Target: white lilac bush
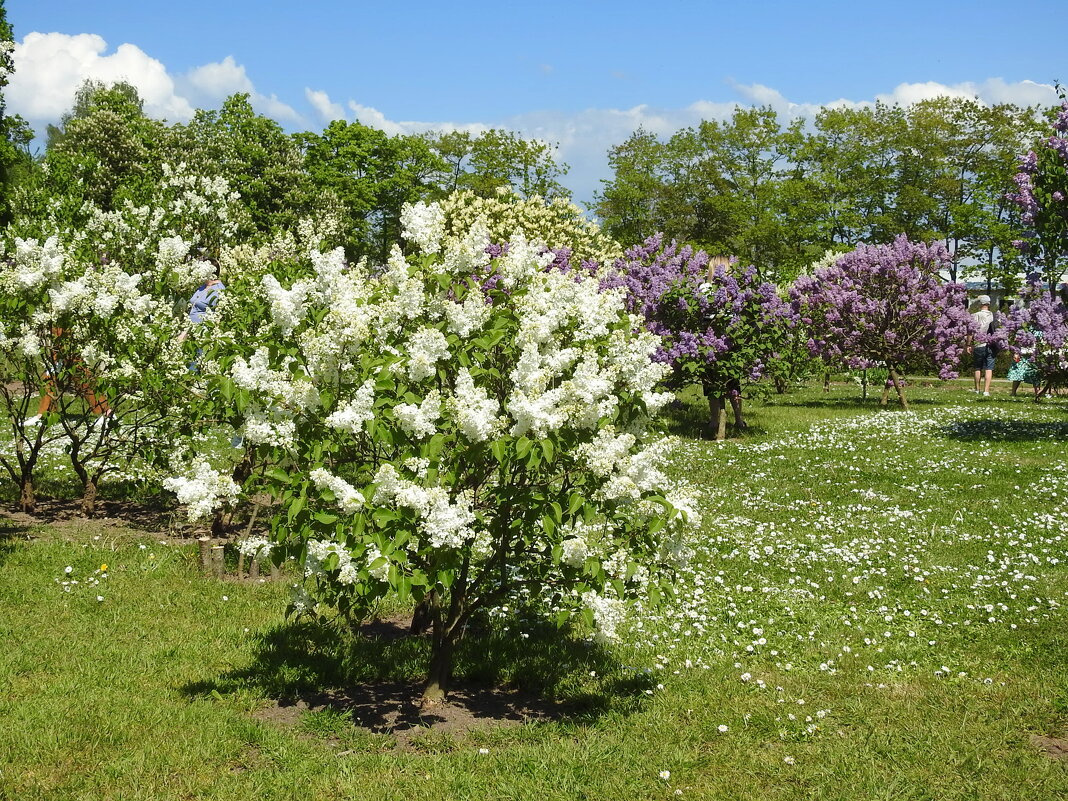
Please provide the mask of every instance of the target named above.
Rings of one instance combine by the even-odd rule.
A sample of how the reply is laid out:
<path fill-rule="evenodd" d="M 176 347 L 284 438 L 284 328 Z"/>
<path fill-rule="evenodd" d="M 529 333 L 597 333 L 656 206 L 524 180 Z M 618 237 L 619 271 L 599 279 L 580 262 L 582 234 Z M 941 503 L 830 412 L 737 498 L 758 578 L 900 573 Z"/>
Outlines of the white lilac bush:
<path fill-rule="evenodd" d="M 297 612 L 336 611 L 360 620 L 384 597 L 412 598 L 427 612 L 432 628 L 432 656 L 424 704 L 444 698 L 454 645 L 471 616 L 519 594 L 562 624 L 578 613 L 603 637 L 612 637 L 628 597 L 655 598 L 674 567 L 687 560 L 693 499 L 660 470 L 667 444 L 650 429 L 650 418 L 671 396 L 656 390 L 667 369 L 651 359 L 660 342 L 624 306 L 623 290 L 601 290 L 596 279 L 553 267 L 557 254 L 517 233 L 506 246 L 492 246 L 484 223 L 446 238 L 443 211 L 435 205 L 406 206 L 403 219 L 408 257 L 396 246 L 384 268 L 346 264 L 342 251 L 311 251 L 303 263 L 265 272 L 258 285 L 231 286 L 201 365 L 218 396 L 240 415 L 238 432 L 261 466 L 244 481 L 245 494 L 270 491 L 278 503 L 272 525 L 275 555 L 296 555 L 307 577 L 293 605 Z M 196 475 L 171 484 L 186 493 L 183 500 L 202 511 L 234 494 L 233 483 L 208 476 L 200 462 Z"/>
<path fill-rule="evenodd" d="M 216 268 L 206 258 L 234 236 L 237 197 L 222 180 L 193 176 L 182 167 L 166 169 L 155 194 L 145 206 L 127 202 L 112 212 L 85 205 L 75 220 L 62 221 L 53 215 L 37 220 L 16 220 L 9 230 L 10 242 L 0 242 L 0 363 L 4 372 L 0 398 L 11 424 L 12 453 L 0 454 L 0 462 L 21 489 L 21 507 L 28 512 L 34 507 L 33 474 L 40 455 L 56 442 L 63 442 L 72 467 L 83 486 L 82 512 L 93 514 L 98 483 L 108 472 L 155 453 L 161 460 L 173 443 L 176 431 L 189 421 L 192 343 L 183 348 L 179 335 L 189 324 L 185 312 L 190 293 Z M 37 402 L 40 396 L 52 397 L 51 404 Z"/>

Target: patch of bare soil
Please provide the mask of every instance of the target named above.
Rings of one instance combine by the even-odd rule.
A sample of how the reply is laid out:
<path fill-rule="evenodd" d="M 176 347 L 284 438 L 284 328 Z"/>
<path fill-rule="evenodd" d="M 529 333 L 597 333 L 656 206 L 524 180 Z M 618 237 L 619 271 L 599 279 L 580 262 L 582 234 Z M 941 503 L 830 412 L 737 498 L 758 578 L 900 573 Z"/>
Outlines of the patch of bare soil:
<path fill-rule="evenodd" d="M 415 750 L 413 738 L 428 732 L 462 735 L 480 728 L 514 727 L 533 721 L 548 721 L 566 717 L 569 711 L 566 705 L 532 694 L 513 690 L 459 683 L 450 690 L 447 703 L 423 714 L 418 707 L 423 685 L 415 682 L 383 682 L 325 691 L 277 701 L 253 714 L 256 719 L 284 726 L 296 726 L 304 713 L 325 710 L 341 712 L 351 719 L 354 726 L 372 733 L 390 735 L 400 750 Z"/>
<path fill-rule="evenodd" d="M 1046 756 L 1051 759 L 1059 761 L 1068 761 L 1068 739 L 1035 735 L 1030 736 L 1030 744 L 1038 749 Z"/>
<path fill-rule="evenodd" d="M 0 517 L 26 525 L 51 525 L 61 527 L 96 525 L 103 528 L 122 528 L 162 535 L 175 534 L 185 538 L 191 534 L 188 526 L 181 526 L 182 531 L 176 531 L 176 518 L 173 510 L 131 501 L 98 500 L 96 514 L 91 519 L 82 516 L 79 499 L 39 499 L 33 515 L 0 506 Z"/>

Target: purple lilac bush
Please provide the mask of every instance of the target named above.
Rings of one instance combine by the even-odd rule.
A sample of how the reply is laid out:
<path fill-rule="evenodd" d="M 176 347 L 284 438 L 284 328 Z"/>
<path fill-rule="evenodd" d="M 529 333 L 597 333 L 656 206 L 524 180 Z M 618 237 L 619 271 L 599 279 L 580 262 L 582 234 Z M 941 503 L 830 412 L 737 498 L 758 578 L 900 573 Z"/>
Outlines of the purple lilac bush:
<path fill-rule="evenodd" d="M 1021 221 L 1027 228 L 1026 238 L 1015 243 L 1043 273 L 1052 294 L 1064 271 L 1065 264 L 1068 260 L 1068 100 L 1064 100 L 1053 124 L 1053 133 L 1022 160 L 1019 173 L 1015 177 L 1017 191 L 1007 195 L 1019 208 Z"/>
<path fill-rule="evenodd" d="M 1036 367 L 1047 387 L 1068 383 L 1068 306 L 1060 297 L 1052 296 L 1043 289 L 1042 276 L 1038 273 L 1031 273 L 1020 295 L 1021 303 L 1011 310 L 998 333 L 999 342 L 1025 357 Z"/>
<path fill-rule="evenodd" d="M 908 408 L 901 381 L 904 372 L 932 368 L 944 379 L 954 378 L 972 329 L 963 284 L 941 282 L 937 272 L 949 264 L 950 256 L 941 244 L 912 243 L 902 234 L 891 245 L 861 245 L 828 267 L 817 269 L 813 275 L 799 277 L 790 293 L 794 313 L 810 331 L 809 350 L 831 364 L 844 364 L 854 369 L 886 365 L 903 407 Z"/>
<path fill-rule="evenodd" d="M 707 253 L 674 243 L 665 245 L 661 233 L 626 251 L 605 284 L 628 288 L 630 310 L 644 317 L 648 328 L 663 339 L 655 358 L 672 366 L 672 382 L 676 387 L 700 382 L 710 403 L 713 436 L 722 436 L 723 428 L 719 422 L 724 399 L 736 399 L 746 384 L 759 380 L 794 319 L 789 306 L 779 296 L 774 285 L 759 280 L 755 269 L 712 259 Z"/>

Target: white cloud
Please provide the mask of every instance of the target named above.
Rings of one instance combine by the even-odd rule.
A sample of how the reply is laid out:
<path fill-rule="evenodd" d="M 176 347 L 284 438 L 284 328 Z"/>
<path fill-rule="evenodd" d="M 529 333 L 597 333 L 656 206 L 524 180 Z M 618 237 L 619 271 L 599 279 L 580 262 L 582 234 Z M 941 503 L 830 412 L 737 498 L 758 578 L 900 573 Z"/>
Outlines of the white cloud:
<path fill-rule="evenodd" d="M 193 106 L 183 97 L 176 94 L 173 80 L 162 63 L 131 44 L 122 44 L 113 53 L 105 55 L 107 44 L 100 36 L 93 34 L 29 33 L 14 48 L 13 57 L 16 70 L 5 93 L 9 109 L 24 116 L 33 123 L 54 122 L 71 106 L 76 89 L 87 79 L 110 83 L 124 80 L 135 86 L 143 98 L 146 112 L 153 116 L 174 120 L 187 120 L 193 113 Z"/>
<path fill-rule="evenodd" d="M 227 55 L 221 62 L 209 63 L 193 69 L 186 76 L 187 80 L 199 91 L 213 98 L 224 98 L 237 92 L 250 93 L 255 91 L 252 81 L 248 77 L 244 66 L 236 63 L 232 56 Z"/>
<path fill-rule="evenodd" d="M 228 56 L 221 61 L 197 67 L 184 75 L 172 76 L 162 62 L 150 56 L 133 44 L 123 43 L 110 54 L 105 40 L 97 34 L 68 34 L 32 32 L 14 45 L 13 56 L 15 71 L 5 92 L 9 110 L 23 116 L 39 131 L 48 123 L 55 123 L 71 107 L 76 90 L 88 79 L 109 83 L 127 81 L 139 90 L 147 115 L 173 121 L 188 121 L 198 105 L 214 105 L 234 92 L 248 92 L 253 106 L 257 111 L 282 121 L 301 123 L 303 119 L 294 109 L 273 95 L 262 95 L 256 91 L 244 68 Z"/>
<path fill-rule="evenodd" d="M 304 124 L 303 117 L 290 106 L 278 99 L 276 95 L 264 95 L 257 92 L 243 65 L 236 63 L 232 56 L 227 55 L 221 62 L 213 62 L 195 68 L 186 73 L 179 82 L 198 105 L 216 105 L 229 96 L 236 93 L 249 93 L 249 102 L 257 112 L 283 122 L 298 124 Z"/>
<path fill-rule="evenodd" d="M 339 104 L 332 102 L 329 96 L 325 91 L 315 90 L 309 88 L 305 88 L 305 96 L 308 102 L 312 105 L 324 123 L 328 123 L 337 120 L 346 120 L 346 115 L 344 108 Z"/>

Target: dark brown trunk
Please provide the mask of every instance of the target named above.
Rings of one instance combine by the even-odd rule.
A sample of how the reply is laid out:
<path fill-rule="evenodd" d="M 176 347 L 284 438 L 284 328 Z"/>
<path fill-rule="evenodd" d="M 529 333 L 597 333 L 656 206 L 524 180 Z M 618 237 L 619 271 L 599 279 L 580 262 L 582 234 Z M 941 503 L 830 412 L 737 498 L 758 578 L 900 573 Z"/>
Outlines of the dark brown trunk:
<path fill-rule="evenodd" d="M 421 634 L 428 630 L 432 623 L 432 611 L 429 594 L 416 603 L 410 628 L 410 634 Z"/>
<path fill-rule="evenodd" d="M 81 515 L 88 518 L 94 517 L 96 510 L 96 504 L 98 488 L 95 480 L 91 477 L 87 477 L 84 484 L 83 495 L 81 501 Z"/>
<path fill-rule="evenodd" d="M 448 689 L 448 682 L 452 657 L 452 643 L 445 619 L 445 610 L 441 602 L 441 597 L 437 591 L 432 591 L 426 598 L 428 613 L 433 623 L 432 652 L 427 679 L 419 705 L 422 712 L 431 710 L 444 704 Z"/>
<path fill-rule="evenodd" d="M 19 506 L 21 512 L 31 514 L 35 511 L 36 502 L 35 497 L 32 477 L 23 477 L 21 484 L 21 488 Z"/>

